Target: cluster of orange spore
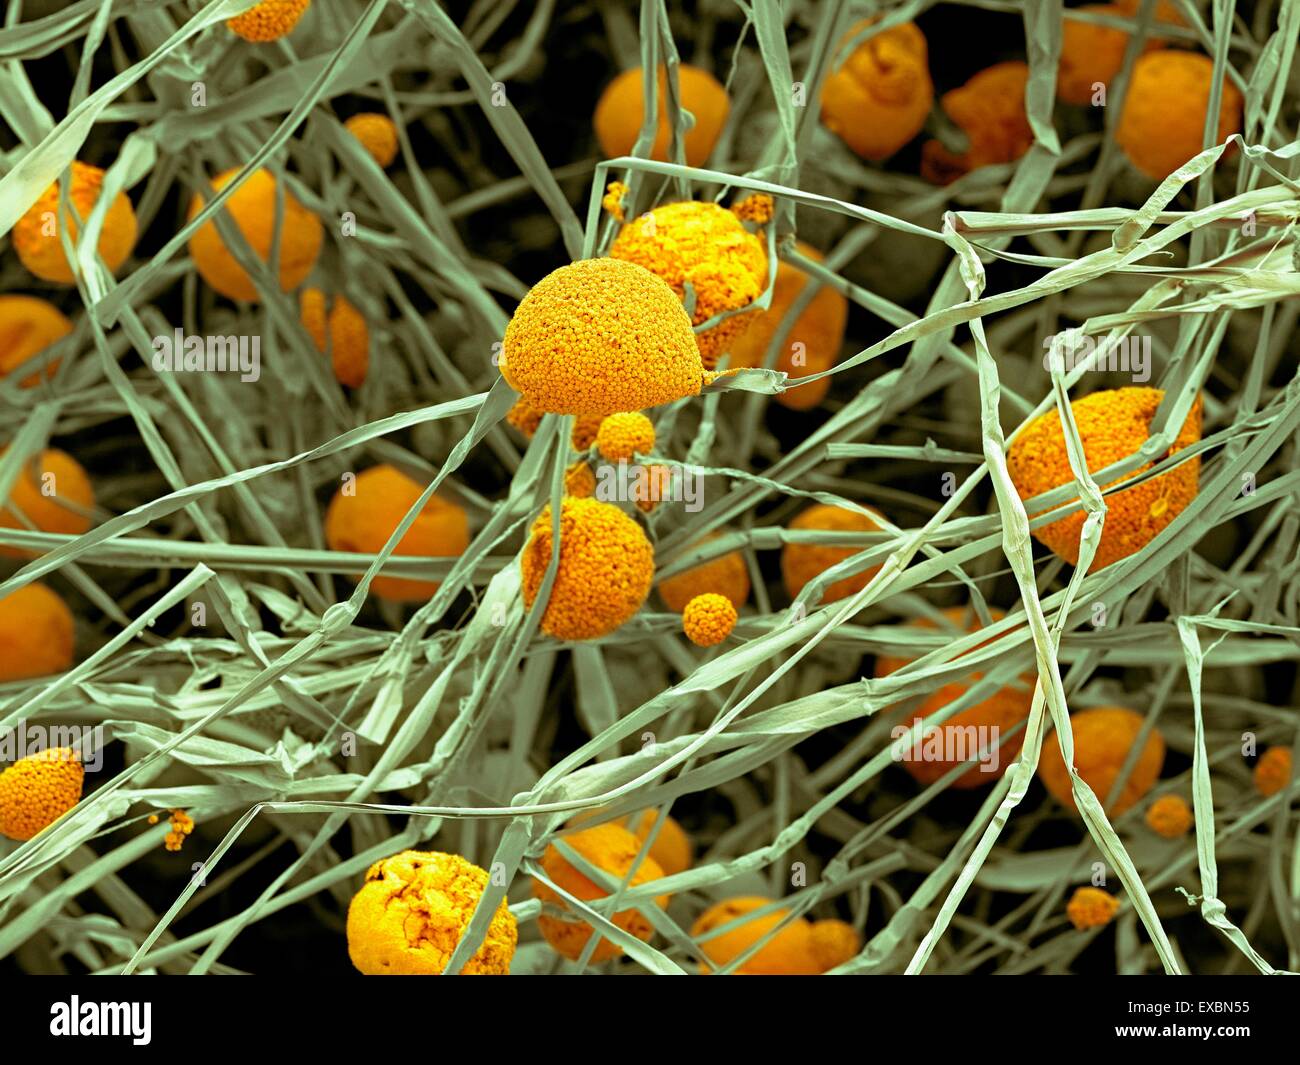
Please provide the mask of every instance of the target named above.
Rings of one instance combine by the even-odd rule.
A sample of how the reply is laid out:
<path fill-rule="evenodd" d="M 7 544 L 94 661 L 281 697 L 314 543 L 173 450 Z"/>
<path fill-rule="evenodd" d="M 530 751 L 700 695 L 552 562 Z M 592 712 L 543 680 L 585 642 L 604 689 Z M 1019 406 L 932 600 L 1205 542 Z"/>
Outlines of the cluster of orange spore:
<path fill-rule="evenodd" d="M 647 416 L 638 412 L 613 413 L 602 420 L 596 436 L 596 447 L 602 457 L 611 462 L 629 462 L 638 454 L 648 454 L 653 450 L 655 442 L 655 427 Z"/>
<path fill-rule="evenodd" d="M 172 809 L 168 817 L 170 830 L 166 835 L 164 841 L 165 849 L 170 852 L 179 852 L 182 848 L 187 837 L 192 833 L 196 822 L 182 809 Z M 156 824 L 158 820 L 156 815 L 149 818 L 149 824 Z"/>
<path fill-rule="evenodd" d="M 615 505 L 591 499 L 564 498 L 561 509 L 558 569 L 540 623 L 542 631 L 560 640 L 583 640 L 609 635 L 633 616 L 647 597 L 654 577 L 654 550 L 641 527 Z M 531 609 L 540 589 L 552 556 L 552 513 L 549 504 L 536 520 L 521 556 L 522 594 L 525 607 Z"/>
<path fill-rule="evenodd" d="M 264 0 L 239 15 L 227 20 L 226 25 L 233 33 L 249 42 L 262 43 L 273 41 L 289 34 L 309 7 L 311 0 Z"/>
<path fill-rule="evenodd" d="M 1167 839 L 1179 839 L 1190 830 L 1194 823 L 1193 811 L 1185 799 L 1175 794 L 1165 794 L 1153 801 L 1148 808 L 1145 817 L 1146 824 L 1157 834 Z"/>
<path fill-rule="evenodd" d="M 693 598 L 687 603 L 682 614 L 683 631 L 694 644 L 701 647 L 712 647 L 724 641 L 734 629 L 738 616 L 736 608 L 726 596 L 715 593 L 704 593 Z"/>
<path fill-rule="evenodd" d="M 1067 917 L 1077 930 L 1081 931 L 1104 926 L 1110 922 L 1118 912 L 1120 905 L 1119 900 L 1109 893 L 1099 888 L 1091 887 L 1081 887 L 1076 889 L 1067 905 Z"/>
<path fill-rule="evenodd" d="M 697 326 L 725 312 L 735 312 L 697 336 L 699 348 L 705 367 L 714 368 L 718 359 L 751 325 L 756 313 L 742 311 L 762 294 L 767 281 L 767 254 L 761 239 L 747 230 L 735 213 L 711 202 L 686 201 L 667 204 L 625 224 L 609 251 L 614 259 L 638 264 L 664 280 L 681 301 L 694 300 L 693 324 Z"/>
<path fill-rule="evenodd" d="M 642 266 L 616 258 L 581 260 L 557 269 L 536 284 L 519 304 L 506 329 L 501 370 L 507 382 L 525 397 L 532 411 L 595 416 L 644 409 L 699 393 L 704 381 L 704 370 L 690 322 L 676 294 L 663 279 Z"/>
<path fill-rule="evenodd" d="M 346 926 L 349 957 L 356 968 L 365 975 L 439 975 L 444 972 L 489 883 L 489 873 L 459 855 L 408 850 L 372 864 L 349 907 Z M 508 975 L 518 938 L 516 918 L 503 897 L 494 912 L 481 945 L 460 970 L 462 975 Z"/>
<path fill-rule="evenodd" d="M 1196 495 L 1200 457 L 1193 457 L 1165 474 L 1105 497 L 1107 510 L 1092 570 L 1098 570 L 1140 551 L 1181 513 Z M 1150 425 L 1164 395 L 1160 389 L 1134 387 L 1093 393 L 1070 403 L 1090 474 L 1136 453 L 1149 437 Z M 1073 481 L 1059 411 L 1053 409 L 1032 422 L 1013 442 L 1007 454 L 1008 471 L 1022 500 L 1027 500 Z M 1080 539 L 1086 515 L 1082 510 L 1032 531 L 1034 536 L 1066 561 L 1077 565 Z M 1198 441 L 1201 435 L 1201 403 L 1198 397 L 1167 454 L 1172 455 Z M 1149 463 L 1109 484 L 1117 484 L 1138 476 L 1154 464 Z"/>
<path fill-rule="evenodd" d="M 56 821 L 75 806 L 81 797 L 85 772 L 80 757 L 73 749 L 64 747 L 48 748 L 22 758 L 0 773 L 0 834 L 13 840 L 26 841 Z"/>

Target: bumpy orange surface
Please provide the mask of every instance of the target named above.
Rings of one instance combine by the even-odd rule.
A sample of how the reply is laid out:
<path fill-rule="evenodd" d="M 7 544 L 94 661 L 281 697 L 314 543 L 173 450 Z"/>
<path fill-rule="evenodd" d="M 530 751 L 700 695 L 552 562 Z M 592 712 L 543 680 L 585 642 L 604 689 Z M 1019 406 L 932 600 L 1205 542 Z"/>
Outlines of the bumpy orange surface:
<path fill-rule="evenodd" d="M 47 449 L 41 453 L 34 478 L 31 462 L 25 462 L 11 489 L 7 504 L 0 512 L 0 527 L 27 529 L 29 523 L 39 531 L 69 535 L 79 535 L 91 527 L 91 518 L 83 513 L 94 507 L 94 493 L 85 470 L 69 455 L 59 449 Z M 0 555 L 17 558 L 35 557 L 36 553 L 16 548 L 0 547 Z M 26 522 L 21 521 L 14 510 L 15 506 L 25 516 Z"/>
<path fill-rule="evenodd" d="M 810 945 L 813 956 L 820 970 L 824 972 L 844 963 L 859 953 L 862 945 L 861 938 L 852 925 L 840 920 L 828 919 L 813 922 Z"/>
<path fill-rule="evenodd" d="M 614 823 L 607 823 L 561 836 L 563 841 L 594 866 L 621 880 L 626 876 L 641 847 L 641 841 L 624 827 Z M 572 896 L 584 902 L 605 898 L 610 893 L 575 868 L 552 843 L 544 853 L 539 862 L 547 877 Z M 581 919 L 568 919 L 544 913 L 538 917 L 539 929 L 552 948 L 567 958 L 576 959 L 581 955 L 594 930 Z M 637 909 L 626 909 L 609 918 L 615 926 L 645 942 L 654 934 L 652 925 Z M 631 887 L 662 878 L 664 873 L 655 860 L 647 854 L 629 881 Z M 590 962 L 599 963 L 620 956 L 624 950 L 610 940 L 602 938 L 593 951 Z M 570 908 L 560 895 L 536 878 L 532 887 L 536 898 L 565 910 Z M 667 895 L 654 900 L 660 906 L 667 906 Z"/>
<path fill-rule="evenodd" d="M 671 876 L 690 868 L 693 858 L 693 848 L 690 838 L 680 824 L 670 816 L 665 816 L 650 850 L 650 856 L 660 867 L 665 876 Z M 657 821 L 657 810 L 651 809 L 630 815 L 621 822 L 643 843 Z"/>
<path fill-rule="evenodd" d="M 1029 67 L 1023 61 L 1015 60 L 996 64 L 974 75 L 962 86 L 944 94 L 941 101 L 944 111 L 967 136 L 970 148 L 956 155 L 932 139 L 923 146 L 922 175 L 935 183 L 946 183 L 967 172 L 983 166 L 1014 161 L 1027 151 L 1033 139 L 1026 112 L 1024 99 Z"/>
<path fill-rule="evenodd" d="M 75 244 L 79 230 L 79 219 L 88 219 L 100 196 L 105 171 L 92 165 L 73 161 L 67 200 L 72 216 L 65 216 L 59 209 L 59 182 L 53 182 L 13 226 L 13 246 L 24 266 L 43 280 L 66 285 L 74 284 L 73 270 L 62 247 L 61 226 L 67 224 L 70 240 Z M 120 191 L 113 199 L 105 215 L 97 246 L 98 253 L 110 271 L 115 273 L 134 248 L 137 236 L 137 220 L 129 198 Z"/>
<path fill-rule="evenodd" d="M 566 469 L 565 482 L 565 495 L 577 498 L 589 498 L 594 495 L 596 487 L 596 477 L 591 467 L 584 459 L 573 463 Z"/>
<path fill-rule="evenodd" d="M 0 375 L 7 375 L 19 369 L 28 361 L 72 332 L 74 324 L 56 307 L 47 301 L 30 296 L 13 294 L 0 296 Z M 52 377 L 59 364 L 57 359 L 48 363 L 42 372 L 30 373 L 20 381 L 21 388 L 29 388 L 38 384 L 42 376 Z"/>
<path fill-rule="evenodd" d="M 66 671 L 72 665 L 74 648 L 74 619 L 62 597 L 41 583 L 30 583 L 0 599 L 0 681 L 12 681 Z"/>
<path fill-rule="evenodd" d="M 304 207 L 289 190 L 285 188 L 280 229 L 279 256 L 279 283 L 284 292 L 296 288 L 312 270 L 321 250 L 324 232 L 319 218 Z M 249 246 L 264 263 L 269 261 L 276 225 L 276 179 L 269 171 L 262 169 L 250 175 L 222 206 L 231 216 Z M 214 221 L 210 218 L 191 235 L 189 249 L 196 268 L 205 281 L 221 294 L 235 300 L 258 301 L 260 296 L 250 277 L 224 243 Z M 211 183 L 214 192 L 220 192 L 242 169 L 237 167 L 219 174 Z M 193 219 L 205 206 L 203 197 L 196 195 L 191 202 L 188 218 Z"/>
<path fill-rule="evenodd" d="M 259 43 L 273 41 L 290 33 L 310 5 L 310 0 L 265 0 L 245 12 L 226 21 L 227 27 L 238 36 L 250 42 Z"/>
<path fill-rule="evenodd" d="M 1214 75 L 1214 61 L 1196 52 L 1165 51 L 1148 53 L 1136 62 L 1114 138 L 1135 167 L 1160 182 L 1200 152 Z M 1226 77 L 1219 102 L 1218 129 L 1214 143 L 1221 144 L 1232 134 L 1242 131 L 1242 92 Z"/>
<path fill-rule="evenodd" d="M 380 167 L 386 168 L 395 160 L 399 146 L 399 140 L 396 126 L 388 115 L 380 113 L 360 113 L 346 120 L 345 127 L 362 145 Z"/>
<path fill-rule="evenodd" d="M 727 120 L 730 104 L 725 88 L 708 71 L 682 63 L 677 69 L 681 107 L 692 114 L 695 122 L 683 137 L 686 162 L 691 166 L 701 166 L 710 154 Z M 642 67 L 621 72 L 603 91 L 594 113 L 593 124 L 603 153 L 610 158 L 630 155 L 645 119 Z M 666 98 L 666 68 L 659 70 L 656 111 L 658 124 L 650 158 L 667 162 L 670 139 Z"/>
<path fill-rule="evenodd" d="M 1116 799 L 1108 804 L 1107 800 L 1143 723 L 1143 717 L 1130 709 L 1116 707 L 1101 707 L 1075 712 L 1070 718 L 1074 739 L 1075 767 L 1111 817 L 1116 817 L 1128 810 L 1151 790 L 1159 776 L 1165 756 L 1165 742 L 1156 728 L 1151 730 L 1133 769 Z M 1064 805 L 1075 809 L 1069 774 L 1054 736 L 1049 736 L 1044 742 L 1038 770 L 1039 777 L 1049 792 Z"/>
<path fill-rule="evenodd" d="M 1109 923 L 1118 911 L 1120 906 L 1119 900 L 1104 890 L 1092 887 L 1079 887 L 1074 893 L 1067 905 L 1067 916 L 1076 929 L 1081 930 L 1103 926 Z"/>
<path fill-rule="evenodd" d="M 763 293 L 767 278 L 767 254 L 761 239 L 746 229 L 735 213 L 711 202 L 682 201 L 655 208 L 649 214 L 629 221 L 622 229 L 609 252 L 614 259 L 636 263 L 662 278 L 684 302 L 689 285 L 695 298 L 693 324 L 698 325 L 723 312 L 746 307 Z M 720 355 L 745 333 L 757 316 L 752 312 L 734 314 L 696 337 L 705 367 L 714 368 Z"/>
<path fill-rule="evenodd" d="M 737 610 L 747 601 L 751 588 L 750 578 L 743 554 L 739 551 L 734 551 L 705 562 L 660 581 L 658 587 L 660 597 L 669 610 L 680 614 L 690 600 L 701 594 L 712 592 L 726 596 Z M 721 533 L 715 532 L 706 536 L 702 543 L 716 538 Z"/>
<path fill-rule="evenodd" d="M 860 944 L 856 932 L 844 922 L 834 920 L 813 922 L 799 916 L 788 923 L 735 971 L 740 975 L 818 975 L 846 961 L 858 952 Z M 749 948 L 786 917 L 789 911 L 778 909 L 742 922 L 731 929 L 702 942 L 700 948 L 713 965 L 701 967 L 707 973 L 728 963 Z M 698 917 L 691 929 L 691 936 L 697 938 L 771 903 L 772 899 L 756 896 L 740 896 L 714 904 Z"/>
<path fill-rule="evenodd" d="M 370 339 L 366 320 L 359 310 L 341 294 L 335 296 L 327 312 L 325 292 L 315 288 L 307 288 L 302 291 L 300 307 L 301 320 L 318 350 L 330 355 L 333 372 L 340 383 L 350 388 L 359 388 L 365 381 L 369 366 Z"/>
<path fill-rule="evenodd" d="M 1191 828 L 1194 822 L 1193 811 L 1184 798 L 1174 794 L 1166 794 L 1158 798 L 1149 806 L 1145 816 L 1146 824 L 1160 836 L 1170 839 L 1176 839 L 1185 835 Z"/>
<path fill-rule="evenodd" d="M 654 425 L 646 415 L 638 412 L 614 413 L 604 418 L 596 435 L 596 446 L 601 456 L 612 462 L 631 461 L 636 454 L 648 454 L 654 449 L 655 437 Z"/>
<path fill-rule="evenodd" d="M 69 748 L 49 748 L 20 759 L 0 774 L 0 834 L 17 841 L 27 841 L 73 808 L 80 799 L 84 782 L 84 768 L 75 752 Z"/>
<path fill-rule="evenodd" d="M 910 22 L 880 32 L 858 45 L 846 61 L 827 78 L 822 93 L 822 119 L 827 128 L 845 141 L 859 156 L 878 162 L 895 153 L 922 130 L 933 104 L 934 90 L 928 68 L 926 39 L 920 30 Z M 863 30 L 870 22 L 857 22 L 840 45 Z"/>
<path fill-rule="evenodd" d="M 714 593 L 705 593 L 694 597 L 687 604 L 682 615 L 683 630 L 691 642 L 701 647 L 711 647 L 723 642 L 733 631 L 738 617 L 736 609 L 725 595 Z"/>
<path fill-rule="evenodd" d="M 365 883 L 353 898 L 347 914 L 348 954 L 356 968 L 366 975 L 435 975 L 443 973 L 489 882 L 488 872 L 457 855 L 408 850 L 373 864 L 367 872 Z M 508 975 L 517 940 L 517 922 L 503 897 L 492 918 L 483 942 L 461 971 L 462 975 Z"/>
<path fill-rule="evenodd" d="M 942 752 L 954 757 L 931 758 L 925 739 L 919 740 L 901 765 L 923 785 L 932 784 L 983 747 L 990 747 L 999 740 L 996 772 L 985 772 L 978 763 L 950 785 L 956 788 L 974 788 L 996 781 L 1022 747 L 1023 731 L 1014 735 L 1002 735 L 1028 717 L 1032 700 L 1032 678 L 1028 678 L 1023 688 L 1007 685 L 985 700 L 951 717 L 941 727 L 943 738 Z M 976 672 L 965 679 L 945 684 L 932 693 L 911 715 L 923 718 L 929 717 L 968 691 L 984 674 Z M 981 626 L 973 610 L 957 607 L 943 610 L 944 616 L 957 631 L 976 632 Z M 876 662 L 876 677 L 884 677 L 904 667 L 912 659 L 882 656 Z M 938 627 L 929 618 L 921 617 L 911 623 L 920 627 L 932 629 Z M 1003 611 L 990 609 L 993 622 L 1004 617 Z"/>
<path fill-rule="evenodd" d="M 1192 458 L 1167 474 L 1105 497 L 1107 511 L 1092 571 L 1096 571 L 1139 551 L 1177 517 L 1196 495 L 1200 458 Z M 1165 393 L 1158 389 L 1134 387 L 1093 393 L 1071 403 L 1090 474 L 1138 451 L 1148 437 L 1151 421 Z M 1072 481 L 1059 412 L 1053 409 L 1032 422 L 1010 447 L 1007 457 L 1008 471 L 1023 501 Z M 1071 564 L 1077 564 L 1085 514 L 1082 510 L 1033 531 L 1033 536 Z M 1169 453 L 1175 453 L 1200 439 L 1202 406 L 1198 397 Z M 1122 483 L 1151 467 L 1146 464 L 1114 483 Z"/>
<path fill-rule="evenodd" d="M 170 831 L 166 835 L 164 841 L 164 848 L 170 852 L 179 852 L 182 848 L 187 837 L 192 833 L 195 826 L 194 820 L 181 809 L 172 809 L 169 818 Z M 154 823 L 157 818 L 152 818 L 150 823 Z"/>
<path fill-rule="evenodd" d="M 1184 51 L 1162 50 L 1145 54 L 1135 62 L 1115 137 L 1136 169 L 1154 180 L 1162 180 L 1202 150 L 1203 134 L 1213 80 L 1213 62 L 1207 56 Z M 1225 77 L 1221 94 L 1215 145 L 1242 129 L 1243 96 L 1234 83 Z"/>
<path fill-rule="evenodd" d="M 863 548 L 805 543 L 787 543 L 782 548 L 781 567 L 786 592 L 793 600 L 807 583 L 836 564 L 859 552 Z M 824 504 L 816 504 L 799 514 L 788 526 L 793 530 L 819 530 L 843 532 L 874 532 L 880 529 L 867 515 L 846 509 Z M 861 590 L 879 570 L 880 566 L 876 564 L 852 576 L 834 582 L 824 591 L 822 604 L 845 598 Z"/>
<path fill-rule="evenodd" d="M 638 509 L 647 514 L 652 513 L 660 502 L 671 497 L 672 485 L 672 468 L 661 465 L 652 464 L 640 467 L 631 489 L 633 500 Z"/>
<path fill-rule="evenodd" d="M 545 413 L 531 404 L 527 398 L 521 396 L 506 415 L 506 421 L 527 439 L 531 440 L 538 428 Z M 604 419 L 604 415 L 578 415 L 574 417 L 571 433 L 571 443 L 575 450 L 584 451 L 590 448 L 595 441 L 600 425 Z"/>
<path fill-rule="evenodd" d="M 650 591 L 654 573 L 654 550 L 639 524 L 613 504 L 590 499 L 565 498 L 560 515 L 560 555 L 556 577 L 540 623 L 542 631 L 563 641 L 595 638 L 612 633 L 636 613 Z M 551 511 L 548 505 L 537 519 L 521 556 L 523 601 L 528 609 L 533 605 L 550 562 L 552 547 Z"/>
<path fill-rule="evenodd" d="M 509 385 L 524 395 L 533 409 L 543 412 L 599 416 L 651 407 L 698 393 L 704 382 L 704 370 L 690 322 L 676 294 L 662 279 L 643 267 L 616 258 L 582 260 L 558 269 L 537 283 L 519 304 L 506 330 L 501 370 Z"/>
<path fill-rule="evenodd" d="M 325 538 L 330 549 L 343 552 L 373 554 L 379 551 L 423 492 L 424 487 L 394 467 L 385 464 L 369 468 L 356 476 L 353 494 L 346 494 L 342 486 L 332 499 L 325 516 Z M 463 508 L 454 502 L 434 494 L 398 543 L 393 554 L 438 557 L 459 556 L 469 544 L 468 518 Z M 380 576 L 371 581 L 371 591 L 382 598 L 398 601 L 417 601 L 427 599 L 437 591 L 439 582 Z"/>
<path fill-rule="evenodd" d="M 1285 788 L 1289 782 L 1292 774 L 1292 755 L 1290 749 L 1278 745 L 1267 749 L 1260 757 L 1253 771 L 1253 780 L 1256 790 L 1265 797 L 1276 794 Z"/>
<path fill-rule="evenodd" d="M 796 378 L 822 372 L 834 365 L 843 344 L 849 306 L 844 296 L 830 286 L 822 286 L 786 333 L 773 368 Z M 729 365 L 735 367 L 762 366 L 771 341 L 787 318 L 791 308 L 809 282 L 809 276 L 790 263 L 781 259 L 774 284 L 771 307 L 756 314 L 752 325 L 733 345 Z M 789 409 L 808 410 L 820 404 L 829 390 L 831 378 L 826 378 L 788 389 L 775 397 L 776 401 Z M 817 261 L 823 257 L 818 252 L 800 241 L 797 246 L 801 253 Z"/>
<path fill-rule="evenodd" d="M 1097 83 L 1107 86 L 1120 70 L 1129 37 L 1124 31 L 1072 18 L 1064 19 L 1060 62 L 1058 69 L 1057 96 L 1064 103 L 1081 106 L 1090 105 Z M 1127 13 L 1120 4 L 1087 4 L 1073 10 L 1122 17 Z M 1149 40 L 1146 46 L 1148 50 L 1158 45 Z"/>

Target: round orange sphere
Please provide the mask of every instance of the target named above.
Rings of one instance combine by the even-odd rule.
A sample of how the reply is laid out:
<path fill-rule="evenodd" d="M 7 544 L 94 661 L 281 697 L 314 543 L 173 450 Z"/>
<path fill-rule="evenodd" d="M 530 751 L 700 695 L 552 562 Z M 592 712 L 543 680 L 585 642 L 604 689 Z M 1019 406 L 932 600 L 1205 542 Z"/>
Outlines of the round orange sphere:
<path fill-rule="evenodd" d="M 0 773 L 0 834 L 16 841 L 27 841 L 56 821 L 75 806 L 81 797 L 85 772 L 79 757 L 71 748 L 46 748 L 21 759 Z"/>
<path fill-rule="evenodd" d="M 727 120 L 730 104 L 726 90 L 711 73 L 690 65 L 682 64 L 677 67 L 681 107 L 693 115 L 693 123 L 683 138 L 687 165 L 697 167 L 702 165 L 712 151 Z M 639 66 L 619 74 L 606 88 L 599 99 L 593 118 L 594 129 L 604 155 L 611 158 L 630 155 L 645 121 L 643 71 Z M 667 162 L 670 136 L 666 98 L 667 68 L 660 68 L 656 108 L 658 126 L 649 158 Z"/>
<path fill-rule="evenodd" d="M 613 504 L 594 499 L 564 498 L 561 509 L 559 562 L 555 578 L 540 624 L 542 631 L 558 639 L 570 641 L 597 638 L 615 631 L 635 614 L 649 593 L 654 573 L 654 550 L 639 524 Z M 530 609 L 537 597 L 552 556 L 552 518 L 549 504 L 535 521 L 521 557 L 522 597 L 526 609 Z"/>
<path fill-rule="evenodd" d="M 564 835 L 562 839 L 589 863 L 621 880 L 626 877 L 641 847 L 641 841 L 622 825 L 607 823 Z M 551 844 L 539 862 L 547 877 L 572 896 L 584 902 L 605 898 L 610 893 L 580 872 Z M 565 957 L 575 960 L 581 955 L 593 933 L 592 927 L 584 921 L 542 913 L 538 918 L 539 929 L 552 948 Z M 626 909 L 609 918 L 615 926 L 645 942 L 653 936 L 653 926 L 638 909 Z M 648 855 L 640 862 L 629 882 L 633 887 L 661 878 L 664 874 L 655 860 Z M 566 911 L 570 907 L 559 894 L 540 880 L 534 879 L 533 892 L 538 900 Z M 591 963 L 598 963 L 622 956 L 623 948 L 602 937 L 591 955 Z M 668 896 L 658 896 L 654 902 L 662 907 L 667 905 Z"/>
<path fill-rule="evenodd" d="M 0 296 L 0 374 L 5 375 L 20 370 L 25 363 L 73 332 L 73 323 L 56 307 L 47 301 L 31 296 L 12 294 Z M 46 364 L 44 371 L 31 373 L 20 381 L 20 387 L 29 388 L 38 384 L 42 376 L 51 378 L 58 366 L 58 359 Z"/>
<path fill-rule="evenodd" d="M 249 246 L 264 263 L 269 262 L 276 228 L 277 179 L 268 171 L 260 168 L 249 176 L 223 205 Z M 323 227 L 318 217 L 303 206 L 289 190 L 285 188 L 279 242 L 279 282 L 282 290 L 288 291 L 300 285 L 315 265 L 323 244 Z M 190 254 L 199 273 L 212 288 L 231 299 L 253 302 L 261 298 L 250 276 L 238 262 L 224 242 L 213 219 L 209 219 L 192 234 L 189 241 Z M 211 181 L 213 192 L 219 192 L 242 171 L 237 166 L 220 174 Z M 205 206 L 203 198 L 197 194 L 191 201 L 187 219 L 192 220 Z"/>
<path fill-rule="evenodd" d="M 394 467 L 386 464 L 372 467 L 355 476 L 355 484 L 342 486 L 332 499 L 325 516 L 325 538 L 330 550 L 353 553 L 377 554 L 422 494 L 424 487 Z M 459 504 L 433 495 L 396 546 L 393 555 L 457 557 L 468 547 L 470 538 L 467 514 Z M 436 592 L 440 582 L 378 576 L 371 582 L 371 590 L 381 598 L 400 602 L 426 600 Z"/>
<path fill-rule="evenodd" d="M 65 218 L 59 209 L 59 182 L 53 182 L 13 226 L 13 244 L 19 258 L 29 271 L 46 281 L 66 285 L 74 284 L 74 271 L 63 249 L 60 225 L 66 223 L 71 241 L 75 244 L 79 230 L 77 218 L 88 219 L 101 194 L 105 171 L 92 165 L 74 161 L 71 165 L 71 179 L 68 192 L 69 206 L 76 217 Z M 123 191 L 114 196 L 105 214 L 97 246 L 98 255 L 114 274 L 134 249 L 137 237 L 137 221 L 131 202 Z"/>
<path fill-rule="evenodd" d="M 1201 151 L 1214 73 L 1214 62 L 1204 55 L 1180 50 L 1158 50 L 1141 56 L 1134 65 L 1115 137 L 1136 169 L 1153 180 L 1161 181 Z M 1243 96 L 1235 84 L 1225 76 L 1222 89 L 1214 143 L 1219 144 L 1242 129 Z"/>
<path fill-rule="evenodd" d="M 75 639 L 73 615 L 61 597 L 42 583 L 29 583 L 0 599 L 0 682 L 28 679 L 66 671 L 73 664 Z"/>
<path fill-rule="evenodd" d="M 739 550 L 709 560 L 660 581 L 658 587 L 660 597 L 669 611 L 681 613 L 692 598 L 705 593 L 716 593 L 725 596 L 738 611 L 748 599 L 751 589 L 751 582 L 744 556 Z M 717 538 L 719 531 L 705 535 L 701 543 Z"/>
<path fill-rule="evenodd" d="M 786 373 L 792 379 L 823 372 L 834 365 L 842 349 L 848 316 L 848 302 L 842 294 L 830 286 L 822 285 L 786 333 L 773 368 Z M 733 343 L 729 367 L 763 367 L 769 346 L 810 281 L 808 275 L 788 261 L 779 260 L 770 309 L 754 314 L 754 323 Z M 789 409 L 808 410 L 820 405 L 829 390 L 831 378 L 824 378 L 787 389 L 775 396 L 776 402 Z M 820 262 L 821 253 L 799 241 L 797 247 L 801 254 Z"/>
<path fill-rule="evenodd" d="M 861 548 L 793 542 L 784 545 L 781 558 L 782 575 L 787 594 L 794 600 L 806 584 L 836 564 L 860 552 Z M 789 525 L 790 530 L 820 530 L 840 532 L 878 532 L 880 528 L 870 517 L 859 512 L 825 504 L 816 504 L 799 514 Z M 881 567 L 877 565 L 829 584 L 820 601 L 825 604 L 851 596 L 865 587 Z"/>
<path fill-rule="evenodd" d="M 370 337 L 366 320 L 359 310 L 341 294 L 336 295 L 327 310 L 327 297 L 321 289 L 307 288 L 302 291 L 300 303 L 301 321 L 321 354 L 329 354 L 334 375 L 341 384 L 351 388 L 359 388 L 365 381 L 368 371 L 370 352 Z"/>
<path fill-rule="evenodd" d="M 1117 817 L 1129 809 L 1151 790 L 1160 774 L 1165 756 L 1165 743 L 1159 732 L 1153 728 L 1148 734 L 1140 755 L 1120 794 L 1107 805 L 1107 800 L 1143 724 L 1143 717 L 1130 709 L 1115 707 L 1101 707 L 1075 712 L 1070 718 L 1075 745 L 1074 758 L 1078 773 L 1096 795 L 1110 817 Z M 1039 778 L 1054 797 L 1072 810 L 1076 809 L 1069 774 L 1054 735 L 1044 740 L 1038 771 Z"/>
<path fill-rule="evenodd" d="M 69 454 L 57 449 L 47 449 L 41 453 L 34 471 L 32 463 L 24 463 L 12 487 L 6 505 L 0 511 L 0 528 L 25 529 L 30 525 L 43 532 L 77 536 L 91 528 L 92 519 L 87 512 L 95 506 L 94 492 L 85 470 Z M 39 553 L 16 548 L 0 546 L 0 555 L 15 558 L 33 558 Z M 26 522 L 20 520 L 15 508 L 26 518 Z"/>
<path fill-rule="evenodd" d="M 984 748 L 999 742 L 993 771 L 986 771 L 979 761 L 950 785 L 961 790 L 996 782 L 1023 745 L 1023 731 L 1012 735 L 1003 735 L 1028 717 L 1033 696 L 1033 677 L 1028 677 L 1023 687 L 1005 686 L 983 701 L 949 718 L 929 741 L 924 735 L 901 761 L 902 766 L 921 784 L 929 786 Z M 976 671 L 967 678 L 945 684 L 930 694 L 912 713 L 926 719 L 966 693 L 984 675 Z M 976 633 L 981 627 L 973 609 L 956 607 L 941 612 L 957 632 Z M 884 677 L 906 666 L 912 659 L 882 655 L 876 661 L 875 676 Z M 939 627 L 930 618 L 922 617 L 910 622 L 915 626 L 932 629 Z M 1003 611 L 990 610 L 991 619 L 996 622 L 1004 617 Z M 972 736 L 977 738 L 973 744 L 967 741 Z"/>
<path fill-rule="evenodd" d="M 823 87 L 821 112 L 824 125 L 860 156 L 871 161 L 883 161 L 908 143 L 922 130 L 933 106 L 934 90 L 928 67 L 926 38 L 914 23 L 909 22 L 878 32 L 858 45 L 843 64 L 829 75 Z M 841 46 L 870 25 L 870 20 L 857 23 L 841 42 Z"/>
<path fill-rule="evenodd" d="M 1197 495 L 1200 460 L 1196 456 L 1163 475 L 1106 497 L 1107 511 L 1092 569 L 1093 572 L 1138 552 L 1170 524 Z M 1138 451 L 1148 438 L 1151 423 L 1164 394 L 1160 389 L 1135 387 L 1095 392 L 1070 403 L 1090 472 L 1096 472 Z M 1022 501 L 1073 482 L 1059 411 L 1053 409 L 1032 422 L 1012 443 L 1007 454 L 1008 470 Z M 1034 537 L 1072 565 L 1078 564 L 1080 537 L 1087 514 L 1083 510 L 1031 531 Z M 1174 454 L 1200 440 L 1202 404 L 1197 398 L 1168 454 Z M 1132 479 L 1152 466 L 1147 463 L 1112 484 Z"/>

